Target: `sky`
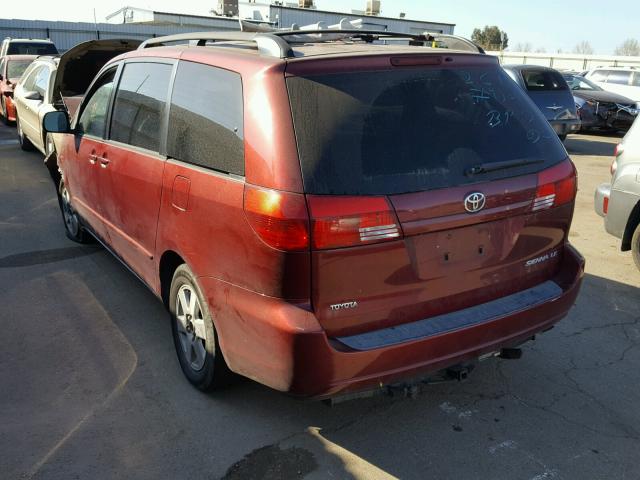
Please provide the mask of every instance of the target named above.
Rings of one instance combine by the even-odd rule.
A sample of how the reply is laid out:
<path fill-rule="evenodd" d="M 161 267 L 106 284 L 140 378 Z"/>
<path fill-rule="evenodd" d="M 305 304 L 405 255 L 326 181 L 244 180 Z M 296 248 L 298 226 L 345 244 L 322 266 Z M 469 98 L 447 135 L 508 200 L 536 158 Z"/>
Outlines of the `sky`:
<path fill-rule="evenodd" d="M 464 0 L 382 0 L 382 15 L 396 17 L 401 12 L 406 12 L 407 18 L 456 24 L 455 34 L 469 37 L 474 28 L 486 25 L 497 25 L 508 34 L 511 49 L 519 43 L 529 42 L 534 49 L 543 48 L 549 52 L 563 51 L 571 52 L 576 44 L 584 40 L 588 41 L 598 54 L 612 54 L 614 49 L 627 38 L 637 38 L 640 42 L 640 0 L 617 0 L 606 2 L 599 0 L 582 0 L 578 2 L 543 0 L 532 2 L 486 0 L 480 1 Z M 95 8 L 97 22 L 104 21 L 105 16 L 126 5 L 163 11 L 206 15 L 218 3 L 213 0 L 206 2 L 194 0 L 155 0 L 82 0 L 34 0 L 23 2 L 13 0 L 4 5 L 0 17 L 5 18 L 78 21 L 92 22 Z M 367 0 L 314 0 L 318 9 L 349 12 L 353 9 L 364 9 Z"/>

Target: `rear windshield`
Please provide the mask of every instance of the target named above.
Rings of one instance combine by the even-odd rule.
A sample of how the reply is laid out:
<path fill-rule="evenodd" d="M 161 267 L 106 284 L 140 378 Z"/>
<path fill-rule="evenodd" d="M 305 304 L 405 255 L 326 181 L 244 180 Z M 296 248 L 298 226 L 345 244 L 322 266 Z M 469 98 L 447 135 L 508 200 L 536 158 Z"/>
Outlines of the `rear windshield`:
<path fill-rule="evenodd" d="M 32 60 L 16 60 L 14 61 L 9 61 L 7 68 L 7 76 L 11 79 L 20 78 L 28 66 L 31 64 Z"/>
<path fill-rule="evenodd" d="M 541 114 L 520 88 L 497 65 L 462 69 L 444 68 L 416 68 L 387 71 L 346 73 L 304 77 L 289 77 L 287 81 L 305 189 L 308 194 L 398 194 L 467 184 L 533 173 L 566 159 L 566 152 L 554 132 Z M 467 170 L 480 164 L 520 160 L 541 162 L 470 176 Z"/>
<path fill-rule="evenodd" d="M 10 55 L 14 54 L 27 55 L 54 55 L 59 53 L 53 43 L 47 42 L 42 43 L 32 42 L 10 42 L 8 48 L 7 54 Z"/>
<path fill-rule="evenodd" d="M 532 91 L 549 91 L 568 90 L 568 85 L 560 73 L 548 70 L 524 70 L 522 74 L 527 90 Z"/>

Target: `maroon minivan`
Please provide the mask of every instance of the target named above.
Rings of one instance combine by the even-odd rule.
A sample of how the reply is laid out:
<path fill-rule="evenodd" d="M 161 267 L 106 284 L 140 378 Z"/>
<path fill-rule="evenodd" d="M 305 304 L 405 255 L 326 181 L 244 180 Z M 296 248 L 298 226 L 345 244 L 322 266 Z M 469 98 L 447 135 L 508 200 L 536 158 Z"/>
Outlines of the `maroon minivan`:
<path fill-rule="evenodd" d="M 67 235 L 78 242 L 94 236 L 129 267 L 169 307 L 177 353 L 184 375 L 200 390 L 224 385 L 231 371 L 292 394 L 321 398 L 386 386 L 474 362 L 513 349 L 563 318 L 576 300 L 585 262 L 568 241 L 576 191 L 576 171 L 561 142 L 537 108 L 489 55 L 431 47 L 427 36 L 412 36 L 408 45 L 384 45 L 378 41 L 400 35 L 383 33 L 224 33 L 180 35 L 155 39 L 108 62 L 94 80 L 72 120 L 63 111 L 47 114 L 44 127 L 55 136 L 57 161 L 61 175 L 58 189 Z"/>

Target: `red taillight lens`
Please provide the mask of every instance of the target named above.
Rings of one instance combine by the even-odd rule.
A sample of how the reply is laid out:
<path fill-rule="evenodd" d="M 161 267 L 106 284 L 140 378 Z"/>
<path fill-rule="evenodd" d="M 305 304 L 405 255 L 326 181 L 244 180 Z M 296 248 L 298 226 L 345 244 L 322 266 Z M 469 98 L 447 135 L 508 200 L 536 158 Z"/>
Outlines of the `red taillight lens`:
<path fill-rule="evenodd" d="M 568 203 L 574 200 L 576 195 L 577 189 L 576 172 L 573 164 L 569 159 L 557 165 L 543 171 L 538 174 L 538 185 L 535 199 L 531 210 L 536 211 L 546 209 Z"/>
<path fill-rule="evenodd" d="M 269 246 L 276 249 L 286 251 L 301 251 L 309 248 L 309 223 L 304 195 L 261 188 L 256 186 L 246 185 L 244 192 L 244 209 L 246 217 L 256 234 Z"/>
<path fill-rule="evenodd" d="M 603 212 L 606 216 L 608 213 L 609 199 L 608 197 L 604 197 L 603 202 Z"/>
<path fill-rule="evenodd" d="M 624 151 L 624 145 L 622 144 L 617 144 L 614 151 L 614 156 L 617 157 L 621 155 Z"/>
<path fill-rule="evenodd" d="M 307 196 L 311 219 L 312 229 L 312 247 L 316 249 L 327 249 L 344 247 L 374 243 L 396 239 L 401 236 L 401 230 L 394 212 L 385 197 L 316 196 Z"/>

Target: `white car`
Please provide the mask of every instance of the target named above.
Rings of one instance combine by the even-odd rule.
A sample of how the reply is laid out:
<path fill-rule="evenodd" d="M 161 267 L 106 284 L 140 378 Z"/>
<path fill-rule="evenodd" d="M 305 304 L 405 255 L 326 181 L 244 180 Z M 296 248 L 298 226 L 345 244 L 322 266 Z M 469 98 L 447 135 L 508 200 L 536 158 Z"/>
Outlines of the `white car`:
<path fill-rule="evenodd" d="M 16 105 L 16 125 L 20 144 L 23 150 L 37 149 L 48 157 L 54 147 L 53 138 L 47 136 L 42 126 L 43 117 L 47 113 L 55 110 L 66 109 L 73 113 L 94 76 L 107 61 L 120 54 L 137 48 L 141 42 L 137 40 L 128 40 L 111 39 L 107 40 L 94 40 L 82 43 L 65 52 L 61 57 L 51 56 L 39 56 L 25 71 L 14 92 L 14 101 Z M 73 74 L 57 75 L 58 71 L 73 71 Z"/>
<path fill-rule="evenodd" d="M 586 72 L 584 76 L 605 90 L 619 94 L 631 99 L 636 102 L 636 108 L 640 108 L 640 70 L 634 67 L 597 67 Z"/>

